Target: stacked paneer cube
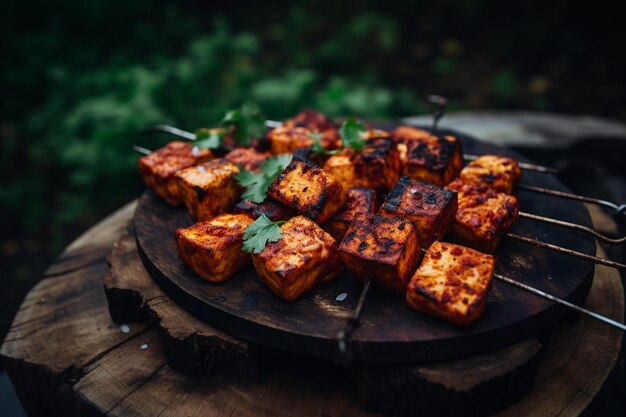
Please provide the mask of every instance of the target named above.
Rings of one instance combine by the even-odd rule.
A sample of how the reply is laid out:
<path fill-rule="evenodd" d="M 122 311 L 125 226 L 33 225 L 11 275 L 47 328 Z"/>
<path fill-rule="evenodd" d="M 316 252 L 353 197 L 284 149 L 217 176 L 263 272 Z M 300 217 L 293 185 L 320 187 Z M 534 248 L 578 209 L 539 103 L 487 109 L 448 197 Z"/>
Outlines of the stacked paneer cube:
<path fill-rule="evenodd" d="M 226 281 L 252 260 L 258 275 L 277 296 L 291 302 L 318 285 L 335 279 L 345 267 L 360 279 L 371 278 L 383 289 L 404 296 L 408 305 L 416 310 L 442 318 L 458 326 L 465 326 L 477 319 L 483 311 L 494 273 L 495 257 L 482 252 L 493 252 L 502 236 L 517 218 L 517 199 L 511 195 L 520 176 L 519 166 L 511 159 L 492 156 L 481 157 L 464 169 L 461 143 L 456 137 L 434 135 L 425 130 L 404 126 L 389 132 L 373 129 L 363 132 L 364 149 L 360 151 L 346 148 L 309 160 L 304 149 L 311 146 L 316 131 L 325 150 L 340 149 L 342 145 L 336 124 L 324 115 L 307 110 L 286 121 L 282 126 L 271 130 L 257 143 L 257 149 L 238 148 L 216 160 L 207 152 L 174 164 L 176 168 L 154 168 L 159 155 L 147 157 L 140 165 L 147 185 L 172 205 L 182 200 L 196 225 L 176 230 L 175 236 L 180 257 L 197 275 L 211 282 Z M 267 157 L 282 153 L 295 153 L 291 161 L 269 186 L 266 199 L 260 203 L 240 200 L 242 190 L 234 177 L 242 169 L 258 171 Z M 268 243 L 261 252 L 249 254 L 241 249 L 246 228 L 263 215 L 274 221 L 282 221 L 280 240 Z M 167 175 L 168 181 L 157 179 Z"/>

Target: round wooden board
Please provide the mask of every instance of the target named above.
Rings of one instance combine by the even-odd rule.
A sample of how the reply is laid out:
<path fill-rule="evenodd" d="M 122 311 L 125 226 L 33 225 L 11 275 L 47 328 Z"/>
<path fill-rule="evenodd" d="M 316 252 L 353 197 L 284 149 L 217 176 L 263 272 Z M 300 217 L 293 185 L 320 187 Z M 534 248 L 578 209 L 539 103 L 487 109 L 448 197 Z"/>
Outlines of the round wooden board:
<path fill-rule="evenodd" d="M 134 222 L 140 254 L 154 279 L 168 295 L 188 311 L 210 324 L 240 338 L 271 347 L 334 360 L 340 359 L 335 338 L 354 308 L 362 285 L 347 273 L 334 282 L 319 287 L 292 303 L 281 301 L 259 280 L 251 266 L 245 268 L 230 280 L 221 284 L 210 284 L 195 276 L 178 258 L 173 237 L 176 228 L 189 226 L 192 222 L 183 208 L 175 209 L 161 201 L 148 191 L 140 198 L 135 214 Z M 464 356 L 505 346 L 535 334 L 555 322 L 565 314 L 564 309 L 549 302 L 495 280 L 483 317 L 467 329 L 459 329 L 433 318 L 415 312 L 406 307 L 403 299 L 374 288 L 364 308 L 361 325 L 354 334 L 353 347 L 357 356 L 365 362 L 404 362 L 441 359 Z M 505 238 L 496 254 L 498 258 L 497 272 L 579 304 L 583 302 L 591 284 L 593 263 L 539 248 Z M 525 211 L 589 226 L 592 222 L 586 209 L 581 203 L 520 191 L 520 206 Z M 511 231 L 590 254 L 595 253 L 595 242 L 590 236 L 521 218 Z M 462 139 L 465 153 L 476 154 L 490 153 L 510 156 L 520 161 L 525 159 L 512 151 L 481 143 L 464 135 L 454 133 Z M 566 187 L 551 175 L 525 172 L 523 183 L 566 191 Z M 349 295 L 343 302 L 337 301 L 335 297 L 344 292 Z"/>

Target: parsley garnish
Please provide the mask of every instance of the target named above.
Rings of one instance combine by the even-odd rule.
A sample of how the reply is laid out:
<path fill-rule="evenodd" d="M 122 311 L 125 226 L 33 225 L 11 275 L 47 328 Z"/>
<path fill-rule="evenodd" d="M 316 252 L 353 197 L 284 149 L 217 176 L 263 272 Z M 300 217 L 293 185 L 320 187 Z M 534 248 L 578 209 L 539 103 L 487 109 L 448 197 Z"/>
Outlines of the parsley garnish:
<path fill-rule="evenodd" d="M 275 157 L 268 158 L 261 167 L 261 172 L 257 173 L 241 168 L 241 172 L 234 177 L 238 183 L 246 189 L 242 195 L 242 199 L 251 201 L 257 203 L 261 203 L 265 200 L 269 186 L 273 181 L 284 169 L 291 161 L 292 155 L 286 154 Z"/>
<path fill-rule="evenodd" d="M 364 124 L 352 118 L 345 120 L 339 131 L 340 136 L 342 140 L 343 147 L 349 147 L 358 152 L 364 150 L 365 142 L 360 134 L 367 132 L 367 129 Z"/>
<path fill-rule="evenodd" d="M 228 111 L 220 123 L 224 126 L 233 128 L 234 137 L 238 144 L 244 146 L 250 146 L 252 139 L 260 137 L 265 132 L 265 118 L 258 107 L 250 103 L 246 103 L 239 109 Z"/>
<path fill-rule="evenodd" d="M 222 143 L 224 136 L 224 129 L 215 129 L 201 128 L 195 131 L 196 136 L 196 140 L 194 141 L 194 145 L 199 148 L 210 149 L 215 149 L 220 147 Z"/>
<path fill-rule="evenodd" d="M 313 144 L 311 150 L 311 155 L 318 155 L 322 154 L 329 155 L 334 155 L 341 151 L 341 149 L 330 150 L 326 150 L 321 143 L 321 139 L 322 135 L 316 130 L 308 134 L 313 140 Z"/>
<path fill-rule="evenodd" d="M 248 253 L 252 252 L 256 254 L 260 253 L 264 249 L 268 242 L 274 242 L 279 241 L 282 237 L 282 231 L 279 225 L 284 223 L 285 221 L 273 222 L 263 213 L 259 218 L 247 227 L 244 233 L 242 249 Z"/>

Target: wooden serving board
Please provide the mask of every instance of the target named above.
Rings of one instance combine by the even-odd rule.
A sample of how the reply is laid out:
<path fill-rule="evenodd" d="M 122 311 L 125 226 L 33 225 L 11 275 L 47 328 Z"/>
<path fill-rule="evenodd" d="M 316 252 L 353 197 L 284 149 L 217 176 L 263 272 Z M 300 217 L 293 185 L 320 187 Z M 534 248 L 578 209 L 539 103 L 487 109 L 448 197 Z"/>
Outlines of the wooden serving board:
<path fill-rule="evenodd" d="M 361 288 L 360 281 L 346 273 L 335 281 L 319 287 L 291 304 L 278 299 L 258 278 L 252 266 L 245 267 L 229 281 L 219 284 L 208 283 L 193 274 L 178 258 L 173 237 L 176 228 L 190 226 L 192 222 L 183 208 L 172 208 L 148 191 L 139 200 L 134 219 L 139 252 L 151 276 L 169 296 L 186 310 L 213 326 L 242 339 L 278 349 L 334 360 L 341 360 L 335 337 L 355 307 Z M 409 309 L 402 298 L 374 288 L 365 305 L 360 326 L 353 335 L 355 353 L 362 361 L 376 363 L 433 360 L 465 356 L 506 346 L 535 334 L 564 316 L 566 309 L 495 280 L 488 299 L 484 315 L 468 329 L 460 329 Z M 497 272 L 579 304 L 583 302 L 590 287 L 594 267 L 593 263 L 505 238 L 496 254 L 498 258 Z M 521 210 L 589 226 L 591 222 L 587 209 L 580 203 L 522 191 L 519 195 Z M 520 218 L 512 232 L 591 254 L 595 253 L 595 242 L 591 237 L 581 233 Z M 509 156 L 521 161 L 526 159 L 512 151 L 485 144 L 455 132 L 462 139 L 464 152 L 478 155 L 489 153 Z M 523 183 L 568 191 L 553 175 L 524 172 Z M 337 301 L 337 296 L 343 293 L 349 294 L 345 300 Z"/>

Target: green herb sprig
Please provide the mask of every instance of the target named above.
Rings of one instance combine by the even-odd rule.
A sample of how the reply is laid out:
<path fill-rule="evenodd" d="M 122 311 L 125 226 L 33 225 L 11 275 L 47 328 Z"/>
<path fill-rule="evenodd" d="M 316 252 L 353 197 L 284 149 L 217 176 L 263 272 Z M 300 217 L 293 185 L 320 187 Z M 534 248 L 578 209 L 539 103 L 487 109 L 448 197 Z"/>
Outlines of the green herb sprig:
<path fill-rule="evenodd" d="M 234 137 L 237 143 L 242 146 L 248 146 L 252 143 L 252 139 L 261 137 L 265 130 L 265 117 L 257 106 L 250 103 L 246 103 L 241 106 L 241 108 L 228 111 L 222 120 L 221 125 L 232 129 Z"/>
<path fill-rule="evenodd" d="M 241 194 L 242 199 L 251 201 L 257 203 L 262 203 L 267 196 L 267 192 L 269 187 L 273 181 L 285 168 L 291 162 L 292 154 L 286 154 L 270 158 L 265 161 L 261 167 L 261 172 L 257 173 L 241 168 L 240 173 L 235 176 L 237 183 L 247 189 Z"/>
<path fill-rule="evenodd" d="M 308 135 L 314 140 L 311 150 L 312 155 L 334 155 L 342 151 L 343 149 L 350 148 L 357 152 L 359 152 L 363 150 L 365 146 L 365 141 L 362 136 L 368 130 L 364 124 L 352 118 L 350 118 L 343 122 L 339 130 L 339 134 L 341 138 L 342 144 L 341 148 L 333 150 L 326 150 L 321 143 L 321 139 L 322 135 L 316 130 Z"/>
<path fill-rule="evenodd" d="M 195 147 L 206 149 L 216 149 L 221 147 L 224 137 L 225 133 L 223 129 L 215 128 L 216 129 L 200 128 L 195 131 L 196 139 L 193 143 Z"/>
<path fill-rule="evenodd" d="M 245 252 L 258 254 L 265 248 L 268 242 L 278 242 L 282 237 L 282 232 L 280 225 L 284 223 L 284 221 L 273 222 L 263 213 L 258 219 L 247 227 L 244 233 L 242 248 Z"/>

